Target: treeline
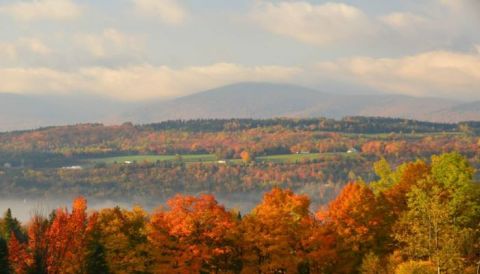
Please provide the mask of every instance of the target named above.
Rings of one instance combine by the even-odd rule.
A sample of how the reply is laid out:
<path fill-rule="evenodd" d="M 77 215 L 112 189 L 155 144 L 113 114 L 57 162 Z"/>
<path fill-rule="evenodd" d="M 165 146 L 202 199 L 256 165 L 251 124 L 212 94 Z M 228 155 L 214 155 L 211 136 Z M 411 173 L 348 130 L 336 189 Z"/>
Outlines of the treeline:
<path fill-rule="evenodd" d="M 271 127 L 280 126 L 287 129 L 327 131 L 334 132 L 361 133 L 369 134 L 376 133 L 408 133 L 413 131 L 421 133 L 442 132 L 448 132 L 459 131 L 460 127 L 465 123 L 454 124 L 442 123 L 436 123 L 394 118 L 370 117 L 351 116 L 339 120 L 324 118 L 315 118 L 293 119 L 284 118 L 270 119 L 212 119 L 180 120 L 168 121 L 140 126 L 140 128 L 152 129 L 157 131 L 170 130 L 176 130 L 200 132 L 236 131 L 264 127 Z M 469 123 L 470 127 L 480 127 L 478 124 Z"/>
<path fill-rule="evenodd" d="M 396 273 L 476 273 L 480 255 L 480 186 L 472 181 L 473 169 L 465 158 L 455 153 L 432 156 L 429 162 L 421 161 L 407 162 L 392 170 L 386 161 L 377 162 L 374 167 L 380 179 L 368 184 L 361 181 L 348 183 L 339 196 L 325 207 L 312 212 L 309 197 L 276 187 L 266 194 L 261 202 L 249 213 L 244 215 L 224 208 L 211 195 L 189 196 L 177 195 L 151 214 L 138 207 L 133 209 L 109 208 L 98 211 L 87 211 L 86 199 L 75 199 L 71 211 L 60 208 L 47 217 L 36 215 L 23 227 L 8 211 L 1 221 L 0 273 Z"/>
<path fill-rule="evenodd" d="M 219 154 L 239 159 L 243 150 L 259 155 L 267 155 L 306 152 L 345 152 L 352 148 L 370 154 L 387 154 L 425 156 L 454 150 L 466 154 L 475 154 L 479 149 L 479 137 L 465 126 L 463 133 L 444 131 L 440 133 L 412 133 L 409 129 L 408 123 L 422 123 L 406 120 L 397 123 L 393 120 L 385 120 L 407 133 L 370 134 L 350 134 L 348 128 L 341 127 L 342 132 L 326 131 L 319 125 L 323 123 L 321 119 L 312 119 L 310 124 L 300 127 L 289 126 L 288 123 L 296 124 L 295 120 L 282 120 L 285 124 L 230 130 L 214 131 L 191 131 L 180 126 L 176 129 L 155 130 L 147 126 L 136 126 L 129 124 L 118 126 L 104 126 L 97 124 L 88 124 L 72 126 L 47 128 L 42 130 L 0 134 L 0 164 L 9 163 L 16 166 L 39 167 L 55 167 L 56 163 L 66 162 L 70 163 L 87 158 L 135 154 Z M 177 122 L 201 126 L 205 123 L 215 123 L 216 119 L 215 120 Z M 358 124 L 366 127 L 375 127 L 368 122 Z M 350 118 L 369 121 L 374 118 Z M 263 120 L 250 120 L 261 125 Z M 229 124 L 236 124 L 238 120 L 229 120 Z M 425 124 L 424 129 L 429 128 Z"/>

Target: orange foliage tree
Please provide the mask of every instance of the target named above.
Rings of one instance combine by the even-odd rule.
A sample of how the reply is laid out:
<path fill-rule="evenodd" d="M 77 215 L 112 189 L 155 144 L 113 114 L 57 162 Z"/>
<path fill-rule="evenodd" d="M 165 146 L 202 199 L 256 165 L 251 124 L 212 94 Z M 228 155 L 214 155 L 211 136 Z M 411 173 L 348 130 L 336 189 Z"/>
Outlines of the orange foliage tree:
<path fill-rule="evenodd" d="M 21 274 L 27 272 L 28 268 L 32 263 L 32 258 L 27 251 L 27 245 L 18 241 L 16 236 L 12 233 L 8 243 L 8 257 L 10 269 L 13 273 L 17 273 Z"/>
<path fill-rule="evenodd" d="M 74 200 L 72 207 L 72 212 L 70 213 L 65 209 L 58 209 L 52 222 L 45 234 L 45 239 L 48 241 L 47 246 L 47 269 L 48 273 L 80 273 L 85 272 L 84 269 L 86 264 L 87 244 L 87 236 L 93 224 L 89 224 L 89 222 L 86 211 L 87 207 L 87 203 L 83 196 Z"/>
<path fill-rule="evenodd" d="M 244 273 L 296 273 L 301 267 L 309 267 L 308 262 L 309 248 L 315 247 L 315 243 L 312 241 L 313 237 L 321 235 L 313 235 L 312 227 L 315 221 L 309 210 L 310 201 L 307 196 L 299 195 L 295 195 L 292 191 L 275 188 L 264 196 L 263 201 L 248 215 L 242 221 L 242 230 L 243 236 L 241 245 L 243 249 Z"/>
<path fill-rule="evenodd" d="M 358 268 L 364 254 L 369 250 L 373 250 L 383 247 L 383 242 L 387 236 L 387 232 L 384 225 L 388 216 L 382 196 L 376 197 L 372 190 L 368 186 L 363 183 L 352 182 L 346 185 L 337 198 L 330 203 L 326 211 L 318 211 L 317 216 L 327 225 L 331 225 L 338 237 L 337 251 L 342 263 L 336 266 L 337 273 L 349 273 Z"/>
<path fill-rule="evenodd" d="M 238 268 L 238 251 L 235 247 L 237 236 L 236 229 L 238 221 L 233 213 L 227 212 L 223 206 L 219 205 L 212 195 L 202 195 L 198 197 L 178 195 L 167 202 L 170 210 L 158 210 L 152 217 L 149 226 L 149 239 L 153 248 L 154 272 L 159 273 L 194 273 L 205 272 L 214 273 L 232 271 Z"/>

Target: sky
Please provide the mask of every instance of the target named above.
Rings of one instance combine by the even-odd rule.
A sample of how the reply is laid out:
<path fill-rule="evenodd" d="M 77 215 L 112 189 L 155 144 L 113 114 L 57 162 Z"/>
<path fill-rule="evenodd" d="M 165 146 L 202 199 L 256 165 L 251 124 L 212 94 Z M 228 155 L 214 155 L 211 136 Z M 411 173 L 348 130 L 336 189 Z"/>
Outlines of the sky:
<path fill-rule="evenodd" d="M 341 1 L 243 0 L 0 0 L 0 92 L 24 94 L 81 94 L 96 95 L 126 101 L 138 101 L 173 98 L 237 82 L 254 81 L 297 84 L 328 92 L 370 92 L 451 98 L 459 100 L 480 100 L 480 0 L 345 0 Z"/>

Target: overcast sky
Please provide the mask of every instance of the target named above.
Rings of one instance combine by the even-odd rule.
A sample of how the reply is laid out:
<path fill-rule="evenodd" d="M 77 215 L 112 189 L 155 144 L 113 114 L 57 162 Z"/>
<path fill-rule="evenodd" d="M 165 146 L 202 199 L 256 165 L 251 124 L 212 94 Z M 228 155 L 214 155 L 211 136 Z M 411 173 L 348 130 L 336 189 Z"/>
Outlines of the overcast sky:
<path fill-rule="evenodd" d="M 219 86 L 244 81 L 263 81 L 299 84 L 331 92 L 375 91 L 420 96 L 431 96 L 480 100 L 480 0 L 347 0 L 336 2 L 319 1 L 199 0 L 0 0 L 0 92 L 47 94 L 87 93 L 125 100 L 140 100 L 176 97 Z"/>

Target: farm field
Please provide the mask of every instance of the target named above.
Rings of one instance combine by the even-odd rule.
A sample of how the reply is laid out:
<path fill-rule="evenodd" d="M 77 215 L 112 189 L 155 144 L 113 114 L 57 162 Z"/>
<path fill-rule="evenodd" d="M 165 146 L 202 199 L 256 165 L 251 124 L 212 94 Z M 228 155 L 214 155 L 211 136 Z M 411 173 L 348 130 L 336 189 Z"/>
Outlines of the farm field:
<path fill-rule="evenodd" d="M 150 162 L 150 163 L 158 161 L 170 162 L 180 160 L 186 163 L 217 162 L 216 156 L 213 154 L 184 154 L 182 155 L 131 155 L 111 157 L 101 158 L 95 158 L 87 160 L 87 164 L 96 164 L 103 163 L 108 165 L 116 163 L 120 164 L 125 163 L 135 163 Z M 349 153 L 339 152 L 341 153 L 314 153 L 292 154 L 271 155 L 255 157 L 257 162 L 289 163 L 293 163 L 305 160 L 311 160 L 328 157 L 339 156 L 356 156 L 347 154 Z M 234 163 L 238 163 L 242 161 L 239 159 L 232 159 L 227 162 Z"/>
<path fill-rule="evenodd" d="M 211 162 L 216 160 L 215 155 L 211 154 L 186 154 L 184 155 L 131 155 L 111 157 L 101 158 L 96 158 L 90 159 L 86 162 L 97 164 L 98 163 L 112 164 L 117 163 L 124 163 L 128 162 L 135 163 L 149 162 L 164 161 L 175 161 L 180 159 L 185 162 Z"/>

